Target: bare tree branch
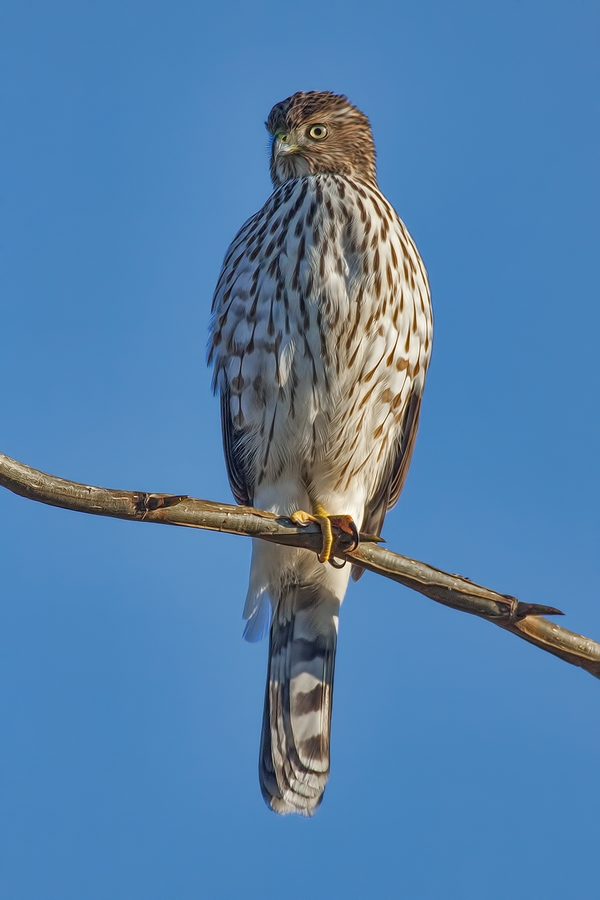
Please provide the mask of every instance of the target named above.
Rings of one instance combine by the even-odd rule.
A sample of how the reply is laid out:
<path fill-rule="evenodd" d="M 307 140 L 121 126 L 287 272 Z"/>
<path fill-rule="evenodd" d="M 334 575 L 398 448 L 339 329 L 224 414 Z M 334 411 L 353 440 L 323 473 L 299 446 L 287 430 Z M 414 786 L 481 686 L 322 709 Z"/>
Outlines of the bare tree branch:
<path fill-rule="evenodd" d="M 249 536 L 279 543 L 320 551 L 321 535 L 317 526 L 299 527 L 287 519 L 251 508 L 215 503 L 186 496 L 113 490 L 76 483 L 43 473 L 0 454 L 0 485 L 21 496 L 47 504 L 81 512 L 124 519 L 190 527 Z M 478 585 L 458 575 L 452 575 L 378 546 L 372 536 L 364 535 L 358 547 L 351 550 L 351 537 L 340 532 L 336 537 L 335 554 L 337 559 L 358 563 L 363 568 L 398 582 L 446 606 L 479 616 L 556 656 L 600 678 L 600 643 L 562 628 L 540 616 L 562 614 L 554 608 L 519 602 L 515 598 Z"/>

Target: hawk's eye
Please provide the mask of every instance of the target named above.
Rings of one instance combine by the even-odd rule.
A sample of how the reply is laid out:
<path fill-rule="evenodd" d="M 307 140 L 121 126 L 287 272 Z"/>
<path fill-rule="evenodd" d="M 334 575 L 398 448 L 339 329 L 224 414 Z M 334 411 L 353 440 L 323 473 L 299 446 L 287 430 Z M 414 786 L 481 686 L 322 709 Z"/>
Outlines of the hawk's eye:
<path fill-rule="evenodd" d="M 311 127 L 308 132 L 309 136 L 315 140 L 319 140 L 323 139 L 328 135 L 328 131 L 325 125 L 317 124 Z"/>

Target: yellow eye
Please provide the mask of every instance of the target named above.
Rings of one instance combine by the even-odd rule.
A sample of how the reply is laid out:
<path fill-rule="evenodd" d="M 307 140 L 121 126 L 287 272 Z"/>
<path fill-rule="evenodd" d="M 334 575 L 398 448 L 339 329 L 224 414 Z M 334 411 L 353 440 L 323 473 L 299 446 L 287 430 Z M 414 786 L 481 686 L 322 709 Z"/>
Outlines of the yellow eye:
<path fill-rule="evenodd" d="M 316 140 L 322 140 L 327 136 L 328 132 L 326 126 L 320 124 L 316 124 L 311 127 L 308 132 L 309 136 Z"/>

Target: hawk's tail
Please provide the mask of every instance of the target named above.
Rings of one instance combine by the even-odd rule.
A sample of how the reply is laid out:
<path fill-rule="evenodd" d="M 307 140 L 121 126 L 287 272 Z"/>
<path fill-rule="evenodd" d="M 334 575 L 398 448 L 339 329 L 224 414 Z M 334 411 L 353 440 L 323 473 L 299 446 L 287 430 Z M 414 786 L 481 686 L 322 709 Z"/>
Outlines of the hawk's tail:
<path fill-rule="evenodd" d="M 275 609 L 270 632 L 269 661 L 259 763 L 259 773 L 261 789 L 266 802 L 274 811 L 281 814 L 294 813 L 311 817 L 320 804 L 329 774 L 330 761 L 330 729 L 338 616 L 340 601 L 321 584 L 292 584 L 284 588 Z"/>

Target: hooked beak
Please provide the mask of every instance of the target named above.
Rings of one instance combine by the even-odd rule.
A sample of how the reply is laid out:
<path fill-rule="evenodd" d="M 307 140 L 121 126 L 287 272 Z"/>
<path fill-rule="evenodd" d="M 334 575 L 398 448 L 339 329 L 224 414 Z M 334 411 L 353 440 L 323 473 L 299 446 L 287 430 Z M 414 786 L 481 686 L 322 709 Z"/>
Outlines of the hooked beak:
<path fill-rule="evenodd" d="M 299 146 L 289 141 L 289 135 L 282 132 L 276 132 L 273 138 L 273 155 L 275 158 L 282 155 L 287 155 L 299 151 Z"/>

